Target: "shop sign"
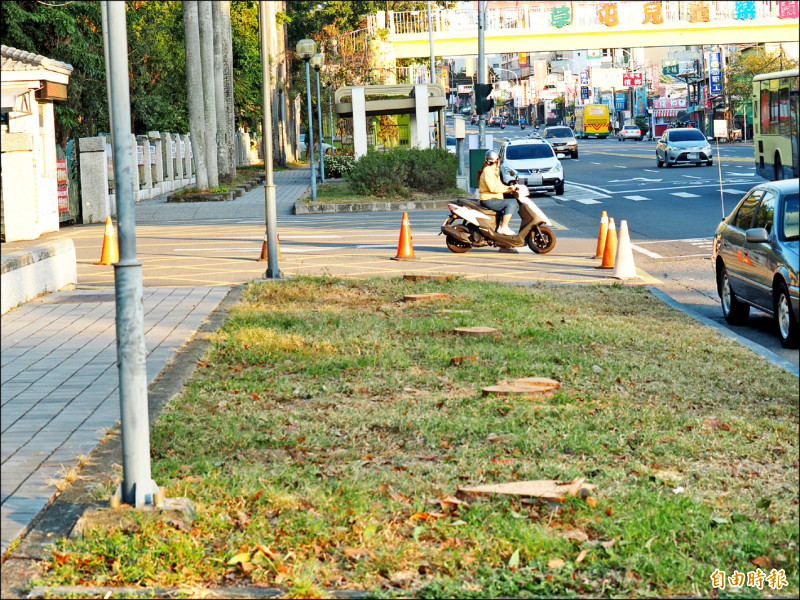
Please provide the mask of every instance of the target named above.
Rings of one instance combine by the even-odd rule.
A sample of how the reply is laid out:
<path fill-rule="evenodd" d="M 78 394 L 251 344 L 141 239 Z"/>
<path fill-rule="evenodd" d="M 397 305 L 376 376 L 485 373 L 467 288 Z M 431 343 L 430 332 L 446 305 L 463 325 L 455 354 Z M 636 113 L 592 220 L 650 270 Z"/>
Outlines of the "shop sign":
<path fill-rule="evenodd" d="M 721 71 L 721 60 L 719 52 L 708 53 L 711 88 L 711 95 L 714 96 L 721 94 L 722 90 Z"/>
<path fill-rule="evenodd" d="M 643 75 L 639 72 L 633 73 L 623 73 L 623 86 L 641 86 L 643 83 Z"/>
<path fill-rule="evenodd" d="M 662 75 L 679 75 L 679 60 L 674 58 L 668 58 L 662 60 Z"/>
<path fill-rule="evenodd" d="M 56 162 L 57 188 L 58 212 L 63 213 L 69 212 L 68 183 L 68 179 L 67 162 L 66 158 L 58 158 Z"/>

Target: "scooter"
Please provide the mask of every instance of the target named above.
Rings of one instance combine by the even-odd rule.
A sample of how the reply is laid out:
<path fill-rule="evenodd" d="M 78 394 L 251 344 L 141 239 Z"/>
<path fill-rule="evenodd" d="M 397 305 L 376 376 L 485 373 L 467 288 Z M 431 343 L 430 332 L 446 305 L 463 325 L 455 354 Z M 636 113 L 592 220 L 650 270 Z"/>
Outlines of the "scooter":
<path fill-rule="evenodd" d="M 551 222 L 529 197 L 528 186 L 517 185 L 514 195 L 519 204 L 519 213 L 521 220 L 519 231 L 513 235 L 504 235 L 496 231 L 502 220 L 501 215 L 495 211 L 484 207 L 477 202 L 467 199 L 458 199 L 447 205 L 451 213 L 442 225 L 440 234 L 445 234 L 448 249 L 456 253 L 464 253 L 473 248 L 483 247 L 516 248 L 526 244 L 535 254 L 546 254 L 554 248 L 556 241 Z"/>
<path fill-rule="evenodd" d="M 502 119 L 500 125 L 501 129 L 505 129 L 506 123 L 505 124 L 505 119 Z"/>
<path fill-rule="evenodd" d="M 520 123 L 520 129 L 523 130 L 525 129 L 525 125 L 524 123 Z"/>

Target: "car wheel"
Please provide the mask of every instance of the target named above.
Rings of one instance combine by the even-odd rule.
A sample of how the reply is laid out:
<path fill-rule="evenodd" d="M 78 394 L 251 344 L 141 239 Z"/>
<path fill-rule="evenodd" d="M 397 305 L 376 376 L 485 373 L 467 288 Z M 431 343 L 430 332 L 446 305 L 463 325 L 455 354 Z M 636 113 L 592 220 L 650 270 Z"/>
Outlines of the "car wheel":
<path fill-rule="evenodd" d="M 624 142 L 624 138 L 622 136 L 618 136 L 618 141 L 622 142 L 623 140 Z"/>
<path fill-rule="evenodd" d="M 657 168 L 663 168 L 664 164 L 663 162 L 659 157 L 657 152 L 656 156 L 657 160 Z"/>
<path fill-rule="evenodd" d="M 783 179 L 783 173 L 782 164 L 779 156 L 776 155 L 775 159 L 774 168 L 774 181 L 778 181 Z"/>
<path fill-rule="evenodd" d="M 672 166 L 672 165 L 666 157 L 665 158 L 664 162 L 665 168 L 671 168 Z"/>
<path fill-rule="evenodd" d="M 578 159 L 579 154 L 578 151 L 576 151 L 572 154 L 572 158 L 574 159 Z"/>
<path fill-rule="evenodd" d="M 789 348 L 797 347 L 798 339 L 798 322 L 796 316 L 792 314 L 791 302 L 788 289 L 782 280 L 778 285 L 774 293 L 774 313 L 777 327 L 781 343 L 784 347 Z"/>
<path fill-rule="evenodd" d="M 558 196 L 562 196 L 564 193 L 564 184 L 563 182 L 559 185 L 555 186 L 555 194 Z"/>
<path fill-rule="evenodd" d="M 713 166 L 713 160 L 709 160 L 706 162 L 706 166 Z"/>
<path fill-rule="evenodd" d="M 750 306 L 737 299 L 730 285 L 730 281 L 726 267 L 721 266 L 718 284 L 718 292 L 720 297 L 723 315 L 727 322 L 732 325 L 744 323 L 747 319 L 749 315 Z"/>

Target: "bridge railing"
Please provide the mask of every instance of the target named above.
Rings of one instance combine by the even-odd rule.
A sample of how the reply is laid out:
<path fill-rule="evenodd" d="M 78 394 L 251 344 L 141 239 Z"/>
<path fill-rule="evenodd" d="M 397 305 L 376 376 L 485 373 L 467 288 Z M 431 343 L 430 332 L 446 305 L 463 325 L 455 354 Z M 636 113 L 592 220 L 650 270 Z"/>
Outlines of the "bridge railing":
<path fill-rule="evenodd" d="M 487 31 L 518 30 L 534 30 L 541 33 L 553 32 L 563 30 L 552 24 L 552 6 L 536 5 L 511 8 L 488 8 L 487 13 Z M 430 11 L 434 33 L 450 34 L 477 33 L 477 9 L 463 9 L 437 10 Z M 428 11 L 413 11 L 389 12 L 385 22 L 391 36 L 411 36 L 428 35 Z M 607 27 L 598 21 L 598 11 L 606 2 L 582 2 L 574 3 L 570 26 L 590 28 Z M 667 0 L 662 2 L 661 15 L 664 24 L 685 24 L 691 22 L 693 2 Z M 618 27 L 633 28 L 643 25 L 643 2 L 622 1 L 616 2 Z M 706 2 L 709 21 L 736 20 L 738 3 L 723 0 Z M 778 18 L 778 2 L 754 2 L 755 19 L 769 19 Z M 375 31 L 378 22 L 377 15 L 369 15 L 368 28 L 371 33 Z"/>

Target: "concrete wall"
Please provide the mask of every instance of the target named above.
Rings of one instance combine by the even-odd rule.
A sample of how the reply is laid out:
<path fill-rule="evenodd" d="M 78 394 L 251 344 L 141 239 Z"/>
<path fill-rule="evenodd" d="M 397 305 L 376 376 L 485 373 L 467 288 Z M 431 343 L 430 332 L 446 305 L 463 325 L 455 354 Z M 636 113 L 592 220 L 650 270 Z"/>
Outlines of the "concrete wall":
<path fill-rule="evenodd" d="M 73 287 L 77 282 L 76 252 L 72 239 L 60 239 L 21 251 L 11 253 L 3 256 L 0 268 L 0 314 L 4 314 L 11 309 L 44 293 Z"/>
<path fill-rule="evenodd" d="M 6 238 L 7 242 L 34 239 L 40 235 L 35 217 L 36 205 L 36 181 L 34 169 L 33 135 L 28 133 L 2 134 L 2 182 L 3 204 Z"/>

